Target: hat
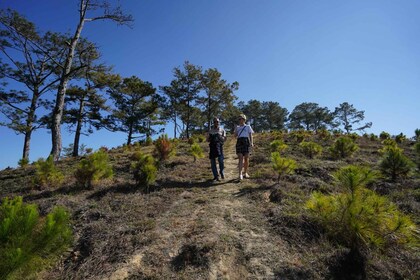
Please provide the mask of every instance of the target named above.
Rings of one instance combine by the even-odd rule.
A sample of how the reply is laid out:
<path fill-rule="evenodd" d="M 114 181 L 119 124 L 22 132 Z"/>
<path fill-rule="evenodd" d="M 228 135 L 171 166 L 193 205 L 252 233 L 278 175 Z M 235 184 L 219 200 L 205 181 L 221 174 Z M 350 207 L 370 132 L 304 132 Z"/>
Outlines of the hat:
<path fill-rule="evenodd" d="M 240 113 L 239 118 L 243 118 L 242 119 L 246 120 L 246 115 L 245 114 L 241 114 Z"/>

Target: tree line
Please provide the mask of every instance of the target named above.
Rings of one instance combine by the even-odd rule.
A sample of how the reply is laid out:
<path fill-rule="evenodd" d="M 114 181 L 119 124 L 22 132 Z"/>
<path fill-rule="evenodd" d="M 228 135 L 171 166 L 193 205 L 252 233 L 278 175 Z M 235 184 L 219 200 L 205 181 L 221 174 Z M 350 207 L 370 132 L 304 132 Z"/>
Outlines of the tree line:
<path fill-rule="evenodd" d="M 84 25 L 92 21 L 109 20 L 125 25 L 130 25 L 133 20 L 131 16 L 123 13 L 120 6 L 112 7 L 105 1 L 79 0 L 79 18 L 74 35 L 51 32 L 40 32 L 32 22 L 13 10 L 0 10 L 0 50 L 4 57 L 0 59 L 0 109 L 3 119 L 0 124 L 24 136 L 22 159 L 28 161 L 32 133 L 40 128 L 47 128 L 52 131 L 51 154 L 56 161 L 59 157 L 62 149 L 61 124 L 74 133 L 73 156 L 78 156 L 81 136 L 93 133 L 96 128 L 127 133 L 127 145 L 136 139 L 149 137 L 162 131 L 161 127 L 170 122 L 174 125 L 174 138 L 181 137 L 190 138 L 193 133 L 201 133 L 207 130 L 214 116 L 218 116 L 227 129 L 233 129 L 237 121 L 238 114 L 242 112 L 247 115 L 255 131 L 291 129 L 303 129 L 316 131 L 320 129 L 342 129 L 348 133 L 370 127 L 371 123 L 362 124 L 365 112 L 357 110 L 345 101 L 332 111 L 315 103 L 301 103 L 290 113 L 277 102 L 252 100 L 239 102 L 235 93 L 239 88 L 239 82 L 229 82 L 222 78 L 222 74 L 215 68 L 204 69 L 187 61 L 183 65 L 173 68 L 173 80 L 167 85 L 156 87 L 136 76 L 123 77 L 113 72 L 112 67 L 101 62 L 99 48 L 92 42 L 81 36 Z M 96 17 L 89 17 L 89 13 L 94 13 Z"/>

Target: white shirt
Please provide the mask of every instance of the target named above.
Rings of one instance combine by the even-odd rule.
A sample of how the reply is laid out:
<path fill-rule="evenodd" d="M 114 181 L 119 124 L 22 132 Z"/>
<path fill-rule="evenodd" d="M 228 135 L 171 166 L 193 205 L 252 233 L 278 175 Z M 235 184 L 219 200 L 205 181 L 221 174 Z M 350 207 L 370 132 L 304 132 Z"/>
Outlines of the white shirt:
<path fill-rule="evenodd" d="M 238 138 L 243 137 L 248 137 L 254 132 L 251 127 L 252 126 L 246 125 L 242 126 L 236 126 L 235 131 L 235 136 L 236 134 Z"/>

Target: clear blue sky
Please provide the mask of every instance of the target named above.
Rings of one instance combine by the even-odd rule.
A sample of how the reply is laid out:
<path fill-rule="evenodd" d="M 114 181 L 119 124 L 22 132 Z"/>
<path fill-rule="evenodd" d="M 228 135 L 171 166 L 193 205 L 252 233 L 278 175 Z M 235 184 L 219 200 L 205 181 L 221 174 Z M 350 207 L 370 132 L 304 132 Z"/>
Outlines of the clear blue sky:
<path fill-rule="evenodd" d="M 332 110 L 342 102 L 353 104 L 356 109 L 365 111 L 365 120 L 373 122 L 373 127 L 366 132 L 379 134 L 383 130 L 395 135 L 401 132 L 411 137 L 415 129 L 420 127 L 420 1 L 354 0 L 350 1 L 242 0 L 213 0 L 209 1 L 185 0 L 121 0 L 122 6 L 135 17 L 134 29 L 130 29 L 105 22 L 88 23 L 82 35 L 98 44 L 103 55 L 103 61 L 114 66 L 115 71 L 123 76 L 137 75 L 142 79 L 152 82 L 155 87 L 168 84 L 172 78 L 172 69 L 187 60 L 204 68 L 216 67 L 229 82 L 238 81 L 241 86 L 237 93 L 240 100 L 276 101 L 291 112 L 295 106 L 303 102 L 315 102 Z M 0 7 L 15 9 L 37 25 L 40 30 L 66 31 L 73 32 L 77 21 L 77 0 L 1 0 Z M 15 166 L 21 154 L 24 137 L 4 128 L 0 128 L 0 169 L 9 166 Z M 102 131 L 81 139 L 81 143 L 96 149 L 103 145 L 113 147 L 125 142 L 125 134 Z M 46 157 L 51 149 L 50 136 L 45 130 L 38 130 L 33 136 L 30 159 L 35 160 L 40 157 Z M 72 136 L 64 135 L 64 147 L 72 142 Z"/>

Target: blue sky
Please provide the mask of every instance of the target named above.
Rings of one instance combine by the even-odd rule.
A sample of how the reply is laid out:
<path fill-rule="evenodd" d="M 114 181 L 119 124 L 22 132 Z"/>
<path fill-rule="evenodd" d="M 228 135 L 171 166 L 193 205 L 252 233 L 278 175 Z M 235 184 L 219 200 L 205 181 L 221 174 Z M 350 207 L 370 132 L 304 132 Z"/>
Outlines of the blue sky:
<path fill-rule="evenodd" d="M 138 75 L 141 79 L 149 81 L 156 87 L 169 84 L 172 77 L 172 69 L 187 60 L 204 68 L 216 67 L 229 82 L 238 81 L 240 85 L 237 94 L 240 100 L 276 101 L 291 112 L 295 106 L 303 102 L 315 102 L 332 110 L 342 102 L 353 104 L 356 109 L 365 111 L 365 120 L 373 122 L 373 127 L 366 132 L 379 134 L 383 130 L 395 135 L 401 132 L 412 137 L 416 128 L 420 128 L 420 16 L 420 1 L 388 1 L 384 0 L 356 1 L 237 0 L 121 0 L 123 7 L 135 17 L 134 29 L 115 25 L 109 22 L 95 22 L 87 24 L 82 35 L 99 44 L 103 61 L 114 66 L 115 72 L 125 76 Z M 77 0 L 1 0 L 0 8 L 12 8 L 24 15 L 43 31 L 73 32 L 77 21 Z M 10 166 L 15 166 L 21 154 L 24 137 L 4 128 L 0 128 L 0 169 Z M 112 147 L 125 143 L 125 134 L 101 131 L 81 139 L 81 143 L 96 149 L 102 146 Z M 45 130 L 38 130 L 33 136 L 30 159 L 35 160 L 40 157 L 46 157 L 51 149 L 50 136 Z M 72 142 L 72 137 L 63 130 L 65 147 Z"/>

